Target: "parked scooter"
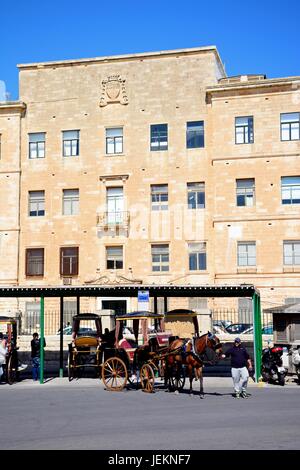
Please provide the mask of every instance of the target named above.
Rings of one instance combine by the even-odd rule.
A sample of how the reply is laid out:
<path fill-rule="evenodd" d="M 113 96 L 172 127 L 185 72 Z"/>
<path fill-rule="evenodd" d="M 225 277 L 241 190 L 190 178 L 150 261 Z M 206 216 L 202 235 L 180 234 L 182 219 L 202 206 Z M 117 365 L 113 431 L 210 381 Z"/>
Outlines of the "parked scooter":
<path fill-rule="evenodd" d="M 283 347 L 268 347 L 263 350 L 262 359 L 262 376 L 264 381 L 271 383 L 278 381 L 279 385 L 284 386 L 285 382 L 285 378 L 287 371 L 283 365 L 282 357 L 283 353 Z"/>
<path fill-rule="evenodd" d="M 300 382 L 300 346 L 298 346 L 296 347 L 291 349 L 290 354 L 291 352 L 292 359 L 292 363 L 295 368 L 299 384 Z"/>

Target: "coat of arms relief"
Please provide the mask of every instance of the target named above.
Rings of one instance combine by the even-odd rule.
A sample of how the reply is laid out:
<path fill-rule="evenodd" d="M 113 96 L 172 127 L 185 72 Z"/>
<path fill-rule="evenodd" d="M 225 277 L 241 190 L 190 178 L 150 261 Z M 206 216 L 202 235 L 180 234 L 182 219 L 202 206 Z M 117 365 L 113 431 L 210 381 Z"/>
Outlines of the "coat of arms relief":
<path fill-rule="evenodd" d="M 120 75 L 111 75 L 106 79 L 102 80 L 102 86 L 100 102 L 99 107 L 103 107 L 111 103 L 119 103 L 124 105 L 128 104 L 128 99 L 126 91 L 125 83 L 125 79 L 122 79 Z"/>

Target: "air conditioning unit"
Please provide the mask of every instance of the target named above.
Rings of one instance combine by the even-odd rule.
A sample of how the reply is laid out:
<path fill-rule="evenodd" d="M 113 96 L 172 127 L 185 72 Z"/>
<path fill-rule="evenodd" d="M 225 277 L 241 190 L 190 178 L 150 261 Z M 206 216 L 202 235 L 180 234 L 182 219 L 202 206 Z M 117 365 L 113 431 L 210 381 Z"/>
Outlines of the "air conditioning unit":
<path fill-rule="evenodd" d="M 63 277 L 63 285 L 72 285 L 72 277 Z"/>

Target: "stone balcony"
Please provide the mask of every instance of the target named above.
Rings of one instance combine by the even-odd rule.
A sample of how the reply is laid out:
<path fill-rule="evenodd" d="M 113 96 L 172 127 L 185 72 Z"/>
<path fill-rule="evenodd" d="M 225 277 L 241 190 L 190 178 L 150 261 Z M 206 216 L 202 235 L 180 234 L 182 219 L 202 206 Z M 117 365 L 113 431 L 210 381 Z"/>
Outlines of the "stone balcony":
<path fill-rule="evenodd" d="M 97 219 L 96 223 L 99 237 L 108 236 L 125 236 L 127 237 L 129 233 L 130 217 L 129 211 L 122 211 L 118 212 L 102 212 L 97 214 Z"/>

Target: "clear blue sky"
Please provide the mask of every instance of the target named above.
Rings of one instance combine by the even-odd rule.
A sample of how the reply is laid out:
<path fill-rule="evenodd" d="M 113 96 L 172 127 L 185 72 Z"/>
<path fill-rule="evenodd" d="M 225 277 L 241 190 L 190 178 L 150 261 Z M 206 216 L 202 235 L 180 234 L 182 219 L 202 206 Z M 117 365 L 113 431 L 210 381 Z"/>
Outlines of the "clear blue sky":
<path fill-rule="evenodd" d="M 300 37 L 299 33 L 300 17 L 300 0 L 254 0 L 250 1 L 234 0 L 213 0 L 209 1 L 197 0 L 182 1 L 176 0 L 87 0 L 76 1 L 66 0 L 1 0 L 0 5 L 0 80 L 4 81 L 12 99 L 18 99 L 18 75 L 16 64 L 21 63 L 90 57 L 213 45 L 217 46 L 228 75 L 252 73 L 266 73 L 269 78 L 300 75 Z"/>

